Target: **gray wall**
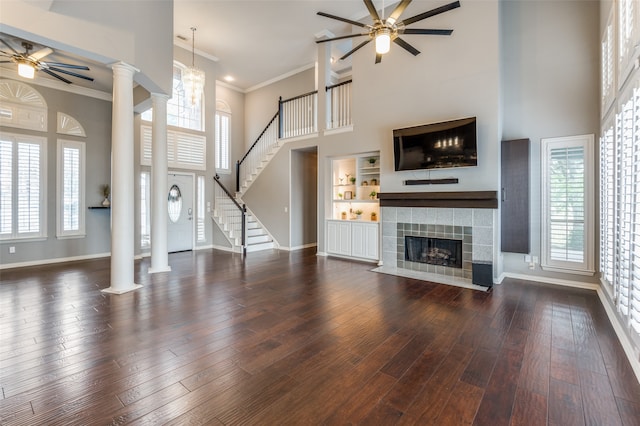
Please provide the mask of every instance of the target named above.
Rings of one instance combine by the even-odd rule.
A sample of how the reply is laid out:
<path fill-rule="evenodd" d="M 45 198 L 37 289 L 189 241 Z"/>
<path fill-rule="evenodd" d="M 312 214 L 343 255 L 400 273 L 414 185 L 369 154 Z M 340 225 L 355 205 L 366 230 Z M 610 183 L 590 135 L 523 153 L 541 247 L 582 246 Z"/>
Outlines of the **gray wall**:
<path fill-rule="evenodd" d="M 45 136 L 47 140 L 46 216 L 47 220 L 47 236 L 45 241 L 17 242 L 0 242 L 0 263 L 4 265 L 25 262 L 37 262 L 43 260 L 98 255 L 110 252 L 110 210 L 85 210 L 86 226 L 86 238 L 58 239 L 56 235 L 57 212 L 56 208 L 57 178 L 57 139 L 75 140 L 85 142 L 86 174 L 86 206 L 99 206 L 103 200 L 101 186 L 110 183 L 111 127 L 111 102 L 35 85 L 30 85 L 43 96 L 48 105 L 48 129 L 46 133 L 26 131 L 2 126 L 2 130 L 9 133 L 24 133 Z M 75 118 L 84 127 L 87 138 L 57 134 L 57 112 L 62 112 Z M 8 246 L 15 246 L 16 254 L 8 254 Z"/>
<path fill-rule="evenodd" d="M 291 151 L 291 202 L 290 218 L 291 226 L 291 241 L 289 245 L 292 249 L 317 243 L 317 176 L 318 172 L 317 167 L 318 164 L 317 147 L 310 150 L 295 150 Z"/>
<path fill-rule="evenodd" d="M 279 97 L 285 99 L 313 91 L 315 88 L 315 68 L 311 68 L 285 79 L 247 93 L 245 97 L 245 150 L 248 149 L 264 129 L 274 115 L 278 110 L 278 103 Z"/>
<path fill-rule="evenodd" d="M 503 1 L 501 25 L 502 43 L 503 140 L 526 138 L 531 139 L 531 254 L 540 257 L 541 253 L 541 190 L 540 139 L 545 138 L 584 134 L 596 134 L 596 142 L 599 135 L 599 13 L 599 3 L 595 1 Z M 576 280 L 576 276 L 542 271 L 537 265 L 535 270 L 529 270 L 522 254 L 504 253 L 504 271 L 535 276 L 544 276 L 562 279 Z M 597 277 L 581 277 L 580 281 L 597 282 Z M 597 216 L 598 202 L 592 214 Z M 597 176 L 597 166 L 593 173 Z M 594 149 L 597 158 L 597 145 Z"/>

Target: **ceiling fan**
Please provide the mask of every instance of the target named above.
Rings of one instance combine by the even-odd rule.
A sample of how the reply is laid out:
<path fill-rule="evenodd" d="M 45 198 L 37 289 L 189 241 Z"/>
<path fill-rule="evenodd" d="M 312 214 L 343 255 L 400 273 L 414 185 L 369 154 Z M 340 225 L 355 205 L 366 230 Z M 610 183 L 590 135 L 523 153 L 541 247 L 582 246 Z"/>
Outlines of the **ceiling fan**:
<path fill-rule="evenodd" d="M 16 63 L 18 66 L 18 72 L 20 76 L 33 79 L 36 71 L 41 71 L 70 85 L 72 82 L 66 78 L 58 74 L 59 73 L 91 81 L 95 79 L 63 68 L 88 71 L 89 67 L 81 65 L 44 61 L 42 59 L 54 51 L 50 48 L 46 47 L 32 53 L 29 52 L 33 49 L 33 44 L 26 41 L 22 41 L 22 46 L 25 50 L 23 53 L 19 52 L 3 39 L 0 39 L 0 42 L 10 49 L 11 53 L 0 50 L 0 57 L 5 56 L 9 60 L 1 60 L 0 63 Z"/>
<path fill-rule="evenodd" d="M 406 28 L 408 25 L 445 12 L 460 7 L 460 2 L 456 1 L 403 20 L 398 19 L 412 0 L 401 0 L 387 19 L 381 18 L 371 0 L 363 0 L 373 20 L 373 24 L 364 24 L 360 22 L 322 12 L 316 12 L 321 16 L 341 21 L 364 28 L 366 32 L 347 35 L 315 41 L 319 43 L 368 35 L 368 39 L 358 45 L 339 59 L 343 60 L 373 40 L 375 40 L 376 50 L 375 64 L 381 62 L 382 56 L 390 50 L 390 42 L 395 43 L 415 56 L 421 52 L 400 37 L 401 34 L 410 35 L 451 35 L 454 30 L 446 29 L 420 29 Z"/>

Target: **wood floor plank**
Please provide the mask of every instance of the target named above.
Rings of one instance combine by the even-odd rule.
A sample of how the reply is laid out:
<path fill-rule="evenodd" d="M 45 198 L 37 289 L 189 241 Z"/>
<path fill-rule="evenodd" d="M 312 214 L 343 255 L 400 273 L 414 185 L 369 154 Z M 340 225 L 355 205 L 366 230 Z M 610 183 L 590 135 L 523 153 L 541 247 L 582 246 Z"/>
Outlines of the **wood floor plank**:
<path fill-rule="evenodd" d="M 314 248 L 290 252 L 268 251 L 242 255 L 214 250 L 170 254 L 171 272 L 148 275 L 149 259 L 135 261 L 134 279 L 143 286 L 134 292 L 116 296 L 99 291 L 109 286 L 109 258 L 3 270 L 0 292 L 0 421 L 3 425 L 182 424 L 390 424 L 397 425 L 498 424 L 527 425 L 612 424 L 637 425 L 640 408 L 640 386 L 596 292 L 511 279 L 484 292 L 372 272 L 372 264 L 317 256 Z"/>

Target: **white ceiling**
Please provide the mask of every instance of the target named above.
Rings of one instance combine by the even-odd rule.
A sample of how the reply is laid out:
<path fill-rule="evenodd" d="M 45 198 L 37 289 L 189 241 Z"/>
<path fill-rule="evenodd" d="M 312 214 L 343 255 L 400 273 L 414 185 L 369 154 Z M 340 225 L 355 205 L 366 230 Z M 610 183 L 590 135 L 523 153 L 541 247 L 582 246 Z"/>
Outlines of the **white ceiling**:
<path fill-rule="evenodd" d="M 371 19 L 362 0 L 340 0 L 326 1 L 304 0 L 174 0 L 174 43 L 191 51 L 192 33 L 190 27 L 196 27 L 195 38 L 196 53 L 215 59 L 222 77 L 228 74 L 236 79 L 230 84 L 242 90 L 246 90 L 284 75 L 292 71 L 311 66 L 317 59 L 316 35 L 327 31 L 337 36 L 362 31 L 345 23 L 317 15 L 318 11 L 369 23 Z M 57 50 L 45 59 L 50 61 L 88 64 L 92 70 L 88 73 L 97 80 L 92 84 L 72 77 L 74 84 L 108 92 L 111 91 L 112 74 L 104 65 L 97 64 Z M 401 16 L 409 17 L 449 2 L 451 0 L 414 0 Z M 344 41 L 332 43 L 332 55 L 337 58 L 351 49 L 351 38 Z M 396 1 L 373 0 L 381 16 L 381 9 L 384 3 L 387 17 Z M 337 61 L 334 65 L 334 71 L 343 72 L 351 67 L 351 61 Z M 354 54 L 375 56 L 373 42 Z M 9 39 L 17 50 L 21 51 L 19 40 L 0 34 L 3 39 Z M 408 36 L 408 41 L 420 48 L 420 36 Z M 0 64 L 3 73 L 9 68 L 15 68 L 10 64 Z M 41 73 L 44 78 L 52 78 Z M 417 25 L 424 28 L 430 25 Z"/>

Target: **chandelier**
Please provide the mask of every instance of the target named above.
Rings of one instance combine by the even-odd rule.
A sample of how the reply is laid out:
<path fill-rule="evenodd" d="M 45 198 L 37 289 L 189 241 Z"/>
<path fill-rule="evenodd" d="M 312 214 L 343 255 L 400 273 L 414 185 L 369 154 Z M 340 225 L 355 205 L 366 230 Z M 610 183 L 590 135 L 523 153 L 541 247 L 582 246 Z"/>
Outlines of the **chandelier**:
<path fill-rule="evenodd" d="M 195 67 L 195 35 L 196 27 L 191 27 L 192 33 L 192 65 L 183 70 L 183 74 L 182 78 L 186 97 L 191 99 L 192 105 L 198 104 L 201 100 L 204 89 L 205 81 L 205 75 L 204 71 Z"/>

